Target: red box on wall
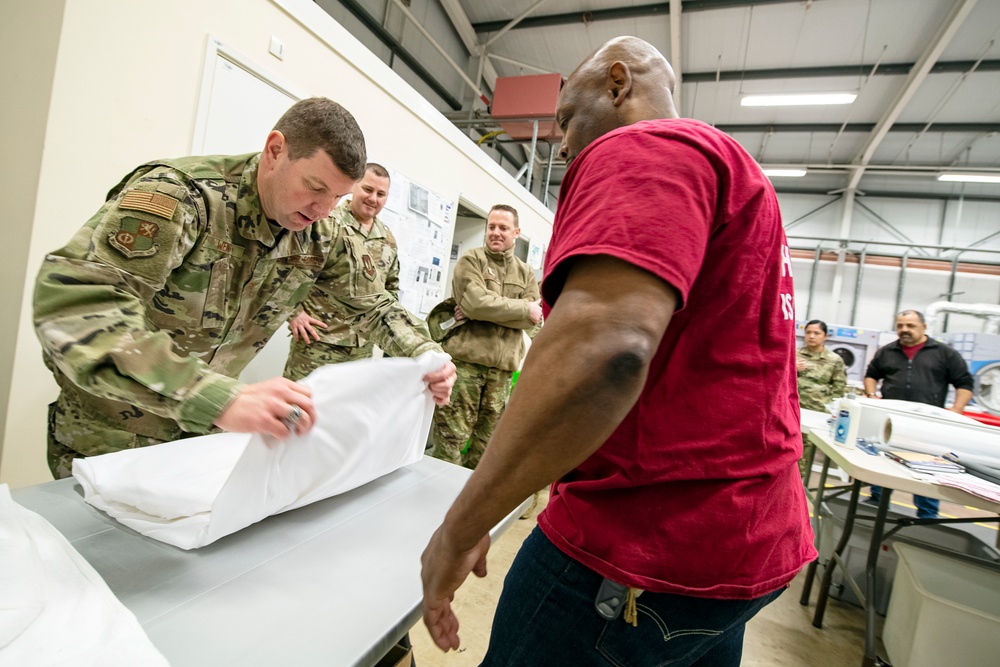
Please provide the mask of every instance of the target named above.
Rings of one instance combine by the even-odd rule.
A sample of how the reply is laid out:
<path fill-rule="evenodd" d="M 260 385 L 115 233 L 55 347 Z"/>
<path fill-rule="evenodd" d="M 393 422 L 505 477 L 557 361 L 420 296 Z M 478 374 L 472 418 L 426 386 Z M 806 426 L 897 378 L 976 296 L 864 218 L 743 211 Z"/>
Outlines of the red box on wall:
<path fill-rule="evenodd" d="M 555 118 L 558 96 L 563 83 L 562 75 L 558 73 L 497 78 L 491 112 L 493 118 L 499 121 L 502 128 L 513 139 L 531 139 L 533 127 L 532 121 L 504 121 L 505 118 L 539 118 L 538 139 L 558 139 L 562 136 Z"/>

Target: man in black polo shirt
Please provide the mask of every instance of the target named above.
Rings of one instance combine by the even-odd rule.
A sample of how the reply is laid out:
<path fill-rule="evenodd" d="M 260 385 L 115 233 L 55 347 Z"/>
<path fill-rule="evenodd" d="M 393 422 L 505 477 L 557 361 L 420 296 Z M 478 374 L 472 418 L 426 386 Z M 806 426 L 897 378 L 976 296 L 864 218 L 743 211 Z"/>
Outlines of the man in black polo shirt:
<path fill-rule="evenodd" d="M 974 383 L 965 361 L 958 352 L 946 344 L 928 337 L 926 333 L 926 323 L 922 314 L 914 310 L 905 310 L 898 315 L 896 321 L 897 340 L 880 348 L 869 365 L 864 382 L 866 396 L 874 398 L 878 381 L 882 381 L 881 392 L 882 398 L 912 401 L 944 407 L 949 385 L 954 386 L 956 391 L 954 404 L 948 409 L 961 414 L 971 398 Z M 939 503 L 937 499 L 914 496 L 918 518 L 937 518 Z M 881 487 L 871 486 L 871 502 L 877 502 L 881 493 Z"/>

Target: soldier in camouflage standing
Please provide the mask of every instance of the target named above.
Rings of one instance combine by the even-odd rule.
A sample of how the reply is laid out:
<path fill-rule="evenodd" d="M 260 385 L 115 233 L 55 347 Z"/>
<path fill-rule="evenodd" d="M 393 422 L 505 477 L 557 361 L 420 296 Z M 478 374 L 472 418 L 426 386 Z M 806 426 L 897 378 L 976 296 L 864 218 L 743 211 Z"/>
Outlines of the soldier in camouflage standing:
<path fill-rule="evenodd" d="M 374 294 L 387 291 L 399 300 L 399 265 L 396 241 L 388 227 L 377 217 L 386 203 L 390 182 L 388 171 L 378 163 L 367 163 L 364 177 L 354 185 L 350 201 L 341 202 L 332 216 L 339 221 L 352 270 L 337 274 L 340 284 L 329 290 L 335 293 Z M 324 297 L 324 290 L 316 288 L 311 291 L 289 323 L 293 338 L 283 377 L 298 381 L 320 366 L 372 357 L 373 342 L 352 331 L 345 313 L 334 303 Z"/>
<path fill-rule="evenodd" d="M 456 324 L 451 334 L 445 339 L 444 348 L 456 364 L 458 375 L 450 404 L 435 409 L 431 438 L 433 446 L 432 456 L 472 469 L 476 467 L 508 399 L 513 371 L 517 370 L 525 352 L 522 331 L 536 328 L 542 317 L 538 284 L 530 267 L 513 254 L 514 243 L 520 232 L 516 209 L 505 205 L 496 205 L 491 209 L 487 220 L 485 245 L 463 254 L 455 268 L 452 287 Z M 468 439 L 468 450 L 462 452 Z"/>
<path fill-rule="evenodd" d="M 846 389 L 846 369 L 842 358 L 824 346 L 828 333 L 827 325 L 819 320 L 811 320 L 806 325 L 804 332 L 805 345 L 797 350 L 796 361 L 800 408 L 826 412 L 826 404 L 843 396 Z M 809 459 L 808 453 L 814 446 L 805 434 L 803 438 L 804 450 L 803 456 L 800 460 L 800 471 L 805 479 L 807 473 L 806 466 Z"/>
<path fill-rule="evenodd" d="M 364 138 L 353 116 L 339 105 L 322 97 L 294 104 L 267 136 L 263 153 L 159 160 L 140 166 L 109 192 L 106 202 L 65 247 L 46 256 L 37 279 L 34 296 L 34 322 L 45 360 L 62 391 L 49 410 L 48 462 L 57 479 L 72 474 L 72 459 L 154 444 L 214 430 L 266 433 L 278 438 L 309 431 L 316 417 L 308 388 L 280 377 L 245 386 L 235 378 L 310 290 L 312 283 L 339 260 L 336 222 L 328 217 L 339 199 L 363 176 L 366 156 Z M 402 356 L 438 347 L 411 325 L 410 317 L 388 293 L 363 297 L 342 293 L 341 305 L 369 327 L 377 344 L 398 348 Z M 450 364 L 425 377 L 437 402 L 446 402 L 455 372 Z"/>

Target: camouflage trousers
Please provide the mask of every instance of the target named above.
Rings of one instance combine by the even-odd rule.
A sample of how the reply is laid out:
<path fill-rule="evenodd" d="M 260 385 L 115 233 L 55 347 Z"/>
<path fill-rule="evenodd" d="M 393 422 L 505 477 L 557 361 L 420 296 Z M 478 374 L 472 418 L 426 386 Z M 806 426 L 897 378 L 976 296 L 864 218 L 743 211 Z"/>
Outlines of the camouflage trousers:
<path fill-rule="evenodd" d="M 434 414 L 431 436 L 432 449 L 430 456 L 475 470 L 485 450 L 488 441 L 505 407 L 510 394 L 512 373 L 482 365 L 454 360 L 457 371 L 457 380 L 453 388 L 449 405 L 437 407 Z M 470 442 L 467 449 L 463 454 L 466 441 Z"/>
<path fill-rule="evenodd" d="M 63 392 L 58 399 L 48 406 L 47 461 L 55 480 L 72 476 L 73 459 L 158 444 L 164 441 L 122 430 L 92 414 L 82 406 L 77 404 Z M 185 435 L 178 428 L 178 437 Z"/>
<path fill-rule="evenodd" d="M 809 436 L 804 433 L 802 434 L 803 448 L 803 453 L 798 462 L 800 473 L 800 475 L 805 483 L 808 483 L 808 479 L 810 472 L 808 468 L 810 455 L 815 449 L 815 445 L 811 440 Z"/>
<path fill-rule="evenodd" d="M 306 377 L 315 369 L 325 365 L 364 359 L 372 357 L 374 344 L 371 340 L 358 347 L 336 345 L 317 341 L 307 344 L 293 338 L 291 344 L 289 354 L 284 370 L 283 376 L 294 381 L 298 381 Z"/>

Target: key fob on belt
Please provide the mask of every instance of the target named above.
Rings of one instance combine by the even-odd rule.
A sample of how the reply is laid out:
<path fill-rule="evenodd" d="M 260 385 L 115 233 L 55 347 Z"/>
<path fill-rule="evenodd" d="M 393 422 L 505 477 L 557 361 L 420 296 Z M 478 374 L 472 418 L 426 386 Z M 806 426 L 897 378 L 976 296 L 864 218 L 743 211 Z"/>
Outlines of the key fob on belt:
<path fill-rule="evenodd" d="M 595 607 L 599 615 L 603 618 L 609 621 L 614 620 L 619 616 L 625 603 L 628 589 L 627 585 L 619 584 L 605 577 L 601 584 L 595 600 Z"/>

